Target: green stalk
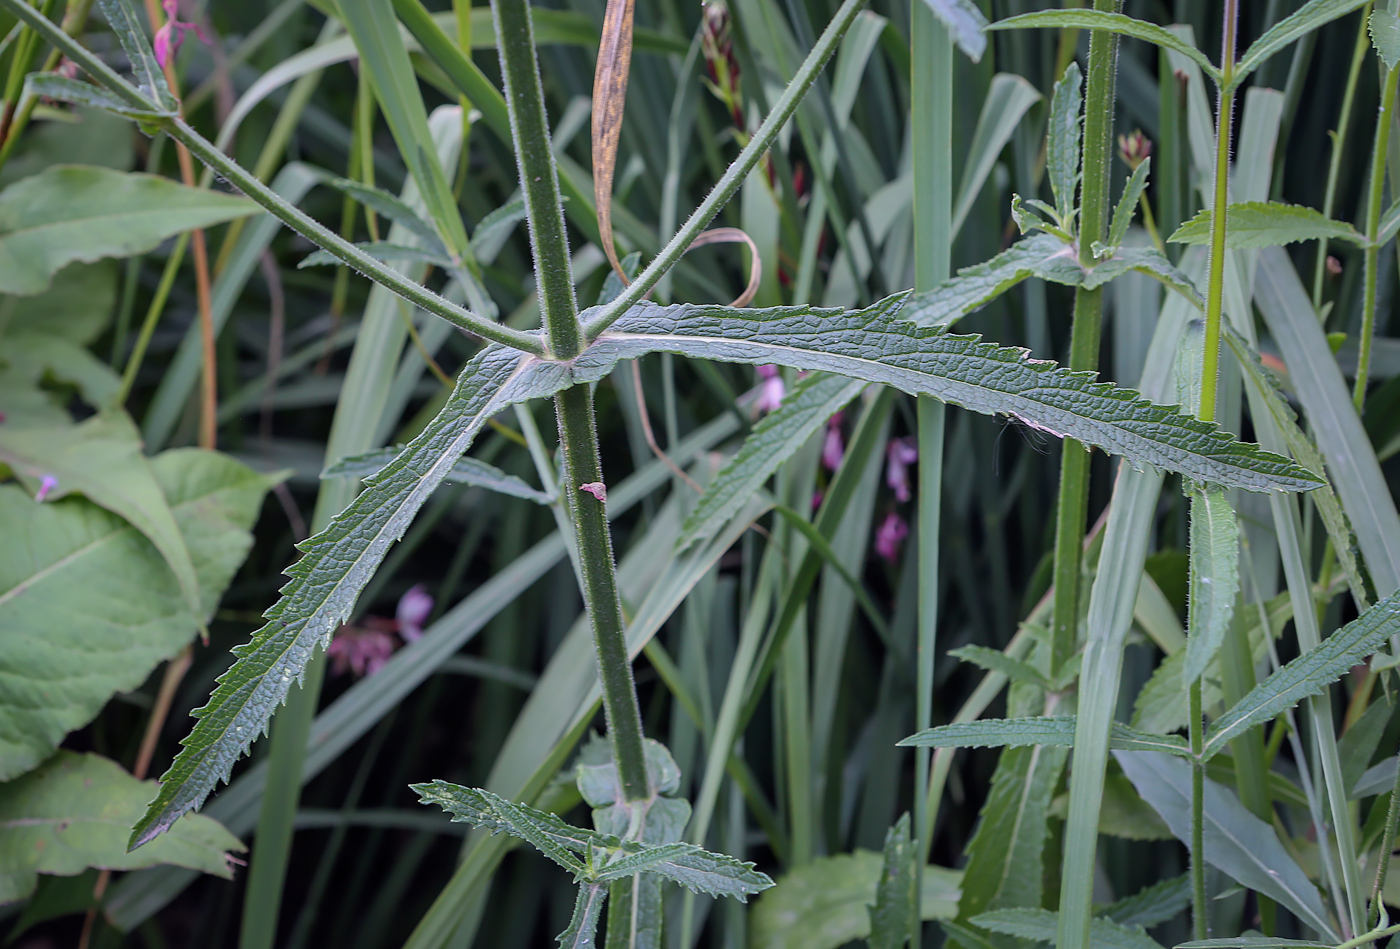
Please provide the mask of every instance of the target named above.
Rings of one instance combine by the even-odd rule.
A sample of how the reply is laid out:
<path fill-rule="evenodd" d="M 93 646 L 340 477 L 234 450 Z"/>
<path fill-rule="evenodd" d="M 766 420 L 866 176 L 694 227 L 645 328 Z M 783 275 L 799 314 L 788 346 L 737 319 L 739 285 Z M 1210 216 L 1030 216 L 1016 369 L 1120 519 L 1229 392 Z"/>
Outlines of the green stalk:
<path fill-rule="evenodd" d="M 947 30 L 923 3 L 911 4 L 911 119 L 915 237 L 915 290 L 929 290 L 948 277 L 950 269 L 952 194 L 951 142 L 952 124 L 953 45 Z M 917 609 L 916 732 L 931 727 L 934 672 L 937 645 L 939 545 L 942 484 L 942 463 L 946 405 L 930 397 L 917 398 L 918 478 L 917 550 L 919 573 Z M 919 747 L 916 751 L 915 794 L 916 873 L 921 874 L 932 846 L 934 811 L 928 800 L 932 749 Z"/>
<path fill-rule="evenodd" d="M 584 595 L 589 611 L 609 736 L 624 793 L 633 802 L 650 797 L 644 750 L 642 724 L 626 643 L 607 516 L 591 388 L 583 384 L 560 392 L 555 399 L 566 477 L 562 490 L 574 522 Z M 556 170 L 553 162 L 528 0 L 495 0 L 492 8 L 535 266 L 541 313 L 552 354 L 568 360 L 584 347 L 570 271 L 570 260 Z"/>
<path fill-rule="evenodd" d="M 595 338 L 644 297 L 684 254 L 694 240 L 738 190 L 790 118 L 860 10 L 864 7 L 866 0 L 843 0 L 842 4 L 763 123 L 709 194 L 654 259 L 619 296 L 586 325 L 588 339 Z M 8 4 L 16 0 L 3 0 Z"/>
<path fill-rule="evenodd" d="M 1362 64 L 1371 45 L 1368 26 L 1372 4 L 1368 3 L 1363 9 L 1349 69 L 1337 127 L 1332 136 L 1332 146 L 1322 210 L 1324 216 L 1330 218 L 1333 212 L 1341 164 L 1348 134 L 1353 103 Z M 1319 240 L 1313 278 L 1312 301 L 1315 311 L 1321 308 L 1328 240 L 1325 236 Z"/>
<path fill-rule="evenodd" d="M 1381 845 L 1376 877 L 1367 918 L 1368 926 L 1374 927 L 1378 922 L 1382 908 L 1383 894 L 1397 830 L 1397 824 L 1400 824 L 1400 769 L 1398 769 L 1395 784 L 1391 793 Z"/>
<path fill-rule="evenodd" d="M 1376 315 L 1379 247 L 1377 241 L 1382 211 L 1386 169 L 1391 129 L 1391 119 L 1396 99 L 1397 87 L 1400 83 L 1400 68 L 1392 68 L 1387 71 L 1373 149 L 1368 199 L 1367 240 L 1365 251 L 1365 277 L 1363 317 L 1353 398 L 1358 414 L 1363 411 L 1371 358 Z"/>
<path fill-rule="evenodd" d="M 1116 35 L 1097 29 L 1091 35 L 1086 84 L 1079 241 L 1079 259 L 1084 266 L 1093 266 L 1092 244 L 1103 241 L 1106 235 L 1117 46 Z M 1062 450 L 1059 498 L 1057 508 L 1054 577 L 1055 595 L 1052 628 L 1051 669 L 1056 674 L 1073 655 L 1077 645 L 1080 568 L 1087 505 L 1090 452 L 1082 443 L 1065 438 Z M 1098 365 L 1103 309 L 1103 289 L 1078 289 L 1075 296 L 1069 362 L 1072 369 L 1095 370 Z M 1094 9 L 1103 12 L 1118 12 L 1118 0 L 1095 0 Z"/>
<path fill-rule="evenodd" d="M 1191 751 L 1193 756 L 1192 781 L 1192 816 L 1190 854 L 1190 867 L 1192 887 L 1192 909 L 1193 939 L 1200 940 L 1208 939 L 1208 905 L 1205 882 L 1204 837 L 1204 764 L 1200 759 L 1203 744 L 1202 725 L 1202 683 L 1198 679 L 1191 683 L 1188 695 Z"/>

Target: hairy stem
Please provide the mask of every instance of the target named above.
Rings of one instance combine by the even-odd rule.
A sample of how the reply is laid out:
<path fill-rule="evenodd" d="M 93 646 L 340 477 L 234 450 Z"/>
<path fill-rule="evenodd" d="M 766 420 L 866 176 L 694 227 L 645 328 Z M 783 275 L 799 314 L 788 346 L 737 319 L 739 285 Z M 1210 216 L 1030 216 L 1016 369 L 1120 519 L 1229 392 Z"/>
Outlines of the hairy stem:
<path fill-rule="evenodd" d="M 1392 117 L 1400 76 L 1400 68 L 1392 68 L 1387 71 L 1377 123 L 1372 156 L 1368 200 L 1367 235 L 1368 243 L 1365 250 L 1365 279 L 1362 329 L 1360 335 L 1358 361 L 1353 396 L 1355 406 L 1359 414 L 1363 410 L 1369 373 L 1376 316 L 1379 248 L 1376 243 L 1381 218 Z"/>
<path fill-rule="evenodd" d="M 1092 244 L 1105 238 L 1109 203 L 1109 178 L 1117 48 L 1117 36 L 1098 29 L 1091 34 L 1086 85 L 1079 241 L 1080 261 L 1087 267 L 1094 263 Z M 1062 449 L 1060 485 L 1057 509 L 1054 574 L 1055 595 L 1052 626 L 1051 670 L 1056 674 L 1074 653 L 1077 643 L 1080 564 L 1087 509 L 1089 449 L 1077 441 L 1065 438 Z M 1093 370 L 1098 366 L 1103 306 L 1103 290 L 1076 289 L 1071 336 L 1069 366 L 1074 369 Z M 1094 9 L 1103 12 L 1118 12 L 1118 0 L 1095 0 Z"/>

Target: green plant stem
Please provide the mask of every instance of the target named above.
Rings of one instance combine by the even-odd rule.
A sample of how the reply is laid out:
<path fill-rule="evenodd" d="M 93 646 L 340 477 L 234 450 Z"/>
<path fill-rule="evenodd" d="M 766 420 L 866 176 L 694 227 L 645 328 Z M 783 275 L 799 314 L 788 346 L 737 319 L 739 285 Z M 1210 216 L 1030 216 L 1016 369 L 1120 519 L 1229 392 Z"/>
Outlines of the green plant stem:
<path fill-rule="evenodd" d="M 1390 68 L 1386 75 L 1373 148 L 1368 198 L 1367 243 L 1364 254 L 1365 261 L 1363 319 L 1359 343 L 1358 361 L 1353 394 L 1354 404 L 1359 414 L 1363 410 L 1371 361 L 1377 302 L 1378 262 L 1380 248 L 1377 244 L 1382 208 L 1392 117 L 1400 76 L 1400 68 Z"/>
<path fill-rule="evenodd" d="M 632 801 L 646 800 L 651 794 L 646 770 L 642 723 L 627 648 L 608 523 L 591 387 L 580 385 L 561 392 L 554 398 L 567 480 L 560 489 L 573 519 L 583 593 L 590 616 L 608 731 L 624 794 Z M 494 0 L 492 7 L 532 248 L 542 317 L 552 353 L 565 360 L 578 355 L 583 345 L 570 270 L 570 259 L 538 68 L 528 0 Z"/>
<path fill-rule="evenodd" d="M 645 297 L 662 277 L 683 255 L 694 240 L 738 190 L 791 117 L 858 13 L 865 6 L 866 0 L 844 0 L 841 5 L 767 117 L 712 190 L 654 259 L 619 296 L 586 325 L 587 338 L 594 338 Z"/>
<path fill-rule="evenodd" d="M 1117 37 L 1107 31 L 1097 30 L 1091 34 L 1086 86 L 1079 240 L 1079 258 L 1086 267 L 1093 265 L 1092 243 L 1102 241 L 1106 234 L 1116 63 Z M 1052 626 L 1051 671 L 1055 676 L 1077 649 L 1079 580 L 1088 495 L 1089 449 L 1075 440 L 1063 440 L 1053 573 L 1055 592 Z M 1098 366 L 1103 306 L 1103 289 L 1076 289 L 1068 366 L 1075 369 L 1094 370 Z M 1094 10 L 1117 13 L 1118 0 L 1095 0 Z"/>
<path fill-rule="evenodd" d="M 181 232 L 169 256 L 135 343 L 124 367 L 120 388 L 115 399 L 116 404 L 121 405 L 125 403 L 130 394 L 151 338 L 162 313 L 182 261 L 189 239 L 189 232 Z"/>
<path fill-rule="evenodd" d="M 1367 919 L 1368 925 L 1374 927 L 1378 922 L 1382 909 L 1383 894 L 1397 831 L 1397 826 L 1400 822 L 1400 769 L 1397 769 L 1396 781 L 1391 793 L 1379 854 L 1377 872 Z"/>
<path fill-rule="evenodd" d="M 1193 939 L 1200 940 L 1208 938 L 1208 905 L 1205 882 L 1204 837 L 1204 787 L 1205 767 L 1201 758 L 1203 742 L 1202 682 L 1198 679 L 1190 684 L 1188 699 L 1189 733 L 1193 757 L 1192 766 L 1192 821 L 1190 855 L 1190 866 L 1192 889 L 1192 909 Z"/>
<path fill-rule="evenodd" d="M 1362 65 L 1371 45 L 1368 29 L 1368 25 L 1372 4 L 1368 3 L 1362 11 L 1336 130 L 1332 133 L 1332 147 L 1322 209 L 1322 214 L 1328 218 L 1332 217 L 1341 164 L 1349 131 L 1351 112 Z M 1328 244 L 1328 238 L 1324 237 L 1319 240 L 1313 276 L 1312 301 L 1315 310 L 1321 309 Z"/>

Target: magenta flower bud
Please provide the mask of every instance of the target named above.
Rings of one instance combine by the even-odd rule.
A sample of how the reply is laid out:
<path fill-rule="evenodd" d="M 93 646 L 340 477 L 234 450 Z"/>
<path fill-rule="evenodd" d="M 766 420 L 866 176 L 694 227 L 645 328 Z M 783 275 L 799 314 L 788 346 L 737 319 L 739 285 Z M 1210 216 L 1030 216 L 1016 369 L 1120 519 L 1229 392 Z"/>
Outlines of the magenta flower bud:
<path fill-rule="evenodd" d="M 162 7 L 166 15 L 166 22 L 156 32 L 153 43 L 153 52 L 158 63 L 163 70 L 181 44 L 185 32 L 193 30 L 202 42 L 208 44 L 210 40 L 199 24 L 182 22 L 178 19 L 178 0 L 163 0 Z"/>
<path fill-rule="evenodd" d="M 887 447 L 887 459 L 886 482 L 901 503 L 910 501 L 912 495 L 908 475 L 908 466 L 916 461 L 918 456 L 916 438 L 910 436 L 891 440 Z"/>
<path fill-rule="evenodd" d="M 837 471 L 844 457 L 844 443 L 841 429 L 843 418 L 843 412 L 837 412 L 828 421 L 821 457 L 823 465 L 830 471 Z"/>
<path fill-rule="evenodd" d="M 44 502 L 49 494 L 58 485 L 58 479 L 52 475 L 47 474 L 42 477 L 40 486 L 34 499 L 38 502 Z"/>
<path fill-rule="evenodd" d="M 390 633 L 380 629 L 362 629 L 346 625 L 340 628 L 327 651 L 332 660 L 332 673 L 337 676 L 350 670 L 359 676 L 373 675 L 382 668 L 395 650 L 396 644 Z"/>
<path fill-rule="evenodd" d="M 762 380 L 760 394 L 754 405 L 757 412 L 767 412 L 777 409 L 785 396 L 785 386 L 778 367 L 774 365 L 760 365 L 756 367 L 759 375 Z"/>
<path fill-rule="evenodd" d="M 432 611 L 434 604 L 434 599 L 426 590 L 422 583 L 415 585 L 405 592 L 397 604 L 396 619 L 400 636 L 407 642 L 415 642 L 423 636 L 423 625 Z"/>
<path fill-rule="evenodd" d="M 896 513 L 890 512 L 877 530 L 874 545 L 876 552 L 889 563 L 893 564 L 897 558 L 901 544 L 908 534 L 909 528 L 905 520 Z"/>

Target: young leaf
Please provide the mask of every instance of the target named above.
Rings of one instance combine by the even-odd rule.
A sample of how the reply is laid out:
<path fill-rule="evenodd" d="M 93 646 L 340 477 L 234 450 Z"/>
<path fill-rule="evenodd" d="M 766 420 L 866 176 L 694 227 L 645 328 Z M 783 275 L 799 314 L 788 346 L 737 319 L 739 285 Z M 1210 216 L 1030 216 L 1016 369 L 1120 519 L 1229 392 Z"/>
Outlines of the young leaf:
<path fill-rule="evenodd" d="M 1227 209 L 1226 247 L 1236 249 L 1261 248 L 1323 238 L 1348 241 L 1360 245 L 1365 243 L 1365 237 L 1348 223 L 1331 219 L 1311 208 L 1274 202 L 1245 202 L 1230 205 Z M 1211 213 L 1207 208 L 1185 222 L 1168 238 L 1168 242 L 1205 245 L 1210 243 Z"/>
<path fill-rule="evenodd" d="M 865 384 L 839 375 L 813 373 L 797 382 L 778 408 L 763 418 L 737 452 L 708 484 L 685 521 L 677 546 L 684 548 L 713 534 L 761 487 L 774 472 L 818 431 L 834 413 L 851 401 L 865 388 Z"/>
<path fill-rule="evenodd" d="M 1387 9 L 1377 9 L 1372 12 L 1368 22 L 1369 31 L 1373 46 L 1388 69 L 1394 69 L 1400 61 L 1400 17 Z"/>
<path fill-rule="evenodd" d="M 967 645 L 948 651 L 949 655 L 974 664 L 988 671 L 1000 673 L 1012 682 L 1022 682 L 1036 686 L 1047 691 L 1052 691 L 1052 686 L 1048 679 L 1032 666 L 1025 662 L 1007 655 L 1002 651 L 976 645 Z"/>
<path fill-rule="evenodd" d="M 151 840 L 185 812 L 199 806 L 220 780 L 226 780 L 235 762 L 265 728 L 306 665 L 349 615 L 360 591 L 431 492 L 448 475 L 486 421 L 503 407 L 557 391 L 570 381 L 561 366 L 494 345 L 479 353 L 462 371 L 457 386 L 444 408 L 395 460 L 366 482 L 365 491 L 322 532 L 301 545 L 307 554 L 287 571 L 291 579 L 266 615 L 268 623 L 254 634 L 251 642 L 234 650 L 238 660 L 222 677 L 208 704 L 194 713 L 198 720 L 184 747 L 163 778 L 159 795 L 132 834 L 133 847 Z"/>
<path fill-rule="evenodd" d="M 1055 944 L 1058 923 L 1057 912 L 1040 908 L 1011 908 L 988 912 L 974 918 L 973 923 L 991 931 L 1041 943 Z M 1128 926 L 1107 918 L 1097 917 L 1089 923 L 1089 949 L 1162 949 L 1159 943 L 1149 937 L 1140 926 Z"/>
<path fill-rule="evenodd" d="M 991 719 L 938 726 L 915 734 L 898 742 L 898 746 L 929 747 L 999 747 L 1048 746 L 1070 747 L 1074 745 L 1076 719 L 1073 715 L 1009 719 Z M 1181 736 L 1147 733 L 1116 722 L 1112 726 L 1110 747 L 1117 750 L 1148 750 L 1188 756 L 1189 750 Z"/>
<path fill-rule="evenodd" d="M 1140 198 L 1147 185 L 1151 162 L 1151 158 L 1147 157 L 1141 161 L 1126 184 L 1114 212 L 1107 242 L 1108 247 L 1117 248 L 1122 244 L 1135 213 Z"/>
<path fill-rule="evenodd" d="M 1120 900 L 1102 910 L 1100 914 L 1122 925 L 1149 928 L 1170 920 L 1187 908 L 1191 900 L 1191 882 L 1189 872 L 1148 886 L 1135 894 Z"/>
<path fill-rule="evenodd" d="M 1082 284 L 1087 289 L 1093 289 L 1103 285 L 1129 271 L 1136 271 L 1154 279 L 1183 296 L 1199 309 L 1204 309 L 1204 302 L 1193 282 L 1154 247 L 1125 247 L 1119 246 L 1109 259 L 1101 261 L 1084 274 Z"/>
<path fill-rule="evenodd" d="M 1319 694 L 1351 668 L 1363 661 L 1391 636 L 1400 633 L 1400 590 L 1374 605 L 1359 617 L 1335 632 L 1314 649 L 1296 658 L 1277 670 L 1213 723 L 1203 748 L 1203 755 L 1207 758 L 1221 751 L 1239 734 L 1261 723 L 1268 721 L 1308 696 Z"/>
<path fill-rule="evenodd" d="M 1237 88 L 1252 71 L 1281 49 L 1320 27 L 1365 5 L 1366 0 L 1310 0 L 1294 13 L 1276 23 L 1253 43 L 1238 62 L 1232 75 L 1230 88 Z"/>
<path fill-rule="evenodd" d="M 1192 490 L 1190 509 L 1190 588 L 1188 634 L 1184 674 L 1188 682 L 1199 680 L 1222 644 L 1232 618 L 1239 587 L 1239 555 L 1240 533 L 1237 518 L 1224 491 L 1207 487 Z"/>
<path fill-rule="evenodd" d="M 432 251 L 381 241 L 361 243 L 354 245 L 357 249 L 376 260 L 387 262 L 402 260 L 423 263 L 449 270 L 455 265 L 445 257 Z M 314 266 L 342 266 L 341 260 L 326 250 L 318 250 L 307 256 L 298 263 L 298 270 Z"/>
<path fill-rule="evenodd" d="M 875 904 L 870 908 L 871 928 L 868 942 L 870 949 L 902 949 L 916 930 L 919 918 L 917 902 L 916 853 L 910 833 L 910 818 L 907 811 L 887 833 L 884 847 L 883 867 L 877 887 Z"/>
<path fill-rule="evenodd" d="M 597 927 L 601 912 L 608 895 L 608 887 L 603 884 L 584 884 L 580 887 L 573 914 L 566 929 L 556 937 L 559 949 L 592 949 L 595 945 Z"/>
<path fill-rule="evenodd" d="M 36 175 L 24 178 L 0 192 L 0 292 L 21 295 L 37 294 L 47 289 L 54 274 L 71 262 L 146 253 L 169 237 L 190 229 L 203 228 L 260 212 L 260 208 L 246 198 L 190 187 L 162 177 L 79 165 L 55 165 Z"/>
<path fill-rule="evenodd" d="M 1330 939 L 1337 939 L 1317 889 L 1279 841 L 1274 828 L 1248 811 L 1233 793 L 1207 777 L 1204 796 L 1204 859 L 1241 884 L 1278 901 L 1310 926 Z M 1115 757 L 1142 797 L 1166 820 L 1176 838 L 1184 842 L 1191 840 L 1192 786 L 1191 765 L 1165 755 L 1115 752 Z"/>
<path fill-rule="evenodd" d="M 900 312 L 900 318 L 924 327 L 945 327 L 990 302 L 1025 279 L 1035 277 L 1070 286 L 1077 286 L 1084 280 L 1084 274 L 1070 246 L 1053 234 L 1037 234 L 1018 242 L 988 261 L 959 270 L 958 275 L 944 282 L 931 291 L 913 295 Z"/>
<path fill-rule="evenodd" d="M 32 73 L 26 79 L 25 87 L 27 96 L 70 102 L 80 106 L 102 110 L 137 120 L 157 119 L 175 113 L 162 113 L 136 107 L 107 90 L 99 86 L 55 73 Z"/>
<path fill-rule="evenodd" d="M 1122 14 L 1080 9 L 1046 10 L 1011 17 L 993 23 L 986 28 L 992 30 L 1035 28 L 1098 29 L 1132 37 L 1180 53 L 1193 61 L 1215 82 L 1220 82 L 1220 72 L 1201 51 L 1173 33 L 1152 23 L 1132 18 Z"/>
<path fill-rule="evenodd" d="M 562 867 L 580 876 L 586 873 L 585 865 L 574 853 L 588 853 L 591 844 L 606 839 L 602 835 L 570 825 L 556 815 L 510 801 L 488 791 L 460 786 L 441 780 L 409 786 L 420 796 L 421 803 L 439 805 L 451 815 L 454 822 L 463 822 L 489 830 L 493 835 L 502 832 L 526 841 Z"/>
<path fill-rule="evenodd" d="M 179 106 L 167 85 L 163 71 L 155 57 L 152 40 L 147 37 L 141 18 L 136 12 L 132 0 L 100 0 L 99 4 L 103 17 L 116 35 L 130 64 L 135 84 L 144 95 L 158 104 L 165 113 L 174 114 Z"/>
<path fill-rule="evenodd" d="M 995 164 L 1026 112 L 1042 98 L 1038 90 L 1023 77 L 1009 73 L 998 73 L 993 77 L 981 110 L 956 194 L 950 232 L 955 236 L 965 221 Z"/>
<path fill-rule="evenodd" d="M 972 0 L 922 0 L 944 25 L 955 43 L 974 63 L 979 62 L 985 50 L 987 42 L 984 31 L 987 26 L 987 20 Z"/>
<path fill-rule="evenodd" d="M 448 482 L 478 486 L 510 496 L 543 504 L 553 503 L 551 496 L 532 487 L 522 479 L 475 458 L 464 456 L 458 460 L 444 480 Z M 349 477 L 364 479 L 374 475 L 391 463 L 403 450 L 404 446 L 379 449 L 342 459 L 324 470 L 320 477 Z"/>
<path fill-rule="evenodd" d="M 1047 147 L 1047 171 L 1059 216 L 1063 220 L 1069 220 L 1075 211 L 1076 186 L 1080 171 L 1080 161 L 1082 97 L 1081 91 L 1082 79 L 1078 64 L 1071 61 L 1060 80 L 1056 83 L 1050 110 Z"/>
<path fill-rule="evenodd" d="M 715 306 L 638 304 L 572 362 L 575 381 L 598 379 L 618 360 L 657 351 L 752 364 L 772 363 L 833 372 L 933 397 L 987 414 L 1007 413 L 1040 430 L 1074 438 L 1126 457 L 1132 464 L 1162 467 L 1218 484 L 1250 490 L 1306 490 L 1322 482 L 1317 477 L 1282 458 L 1237 441 L 1212 424 L 1141 399 L 1135 392 L 1092 381 L 1092 375 L 1029 359 L 1024 350 L 997 347 L 972 337 L 947 335 L 899 319 L 903 293 L 856 312 L 803 307 L 739 310 Z"/>

